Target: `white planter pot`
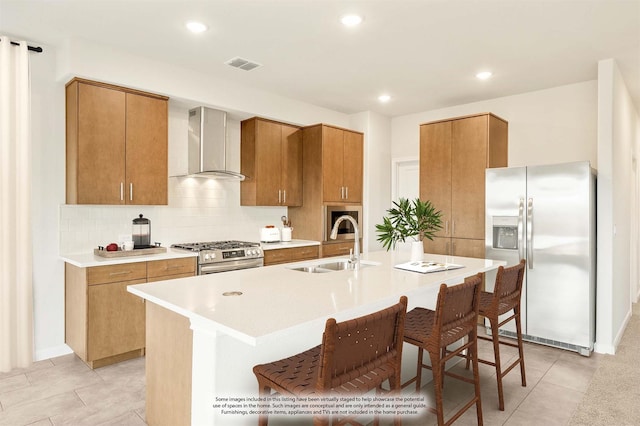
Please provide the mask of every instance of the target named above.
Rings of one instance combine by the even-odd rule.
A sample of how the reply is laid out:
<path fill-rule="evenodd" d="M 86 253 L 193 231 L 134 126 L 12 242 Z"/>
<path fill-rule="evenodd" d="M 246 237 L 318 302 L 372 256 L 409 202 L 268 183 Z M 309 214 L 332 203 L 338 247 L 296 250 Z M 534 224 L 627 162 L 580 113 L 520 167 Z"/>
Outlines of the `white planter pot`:
<path fill-rule="evenodd" d="M 424 251 L 423 244 L 422 242 L 418 241 L 413 241 L 415 242 L 411 242 L 411 255 L 410 260 L 413 261 L 419 261 L 423 260 Z"/>

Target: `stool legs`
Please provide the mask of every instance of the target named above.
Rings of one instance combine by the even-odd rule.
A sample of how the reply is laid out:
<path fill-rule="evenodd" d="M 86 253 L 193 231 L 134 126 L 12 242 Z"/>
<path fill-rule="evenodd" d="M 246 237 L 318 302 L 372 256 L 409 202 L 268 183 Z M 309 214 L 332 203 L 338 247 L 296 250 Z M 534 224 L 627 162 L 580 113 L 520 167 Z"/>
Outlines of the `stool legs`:
<path fill-rule="evenodd" d="M 504 402 L 503 379 L 506 374 L 518 363 L 520 367 L 522 387 L 526 387 L 526 380 L 524 360 L 524 353 L 521 326 L 521 319 L 519 306 L 514 309 L 514 314 L 512 318 L 515 319 L 516 327 L 517 345 L 505 342 L 500 342 L 499 337 L 499 327 L 498 318 L 492 317 L 488 317 L 490 323 L 493 347 L 494 351 L 494 363 L 486 362 L 482 362 L 495 366 L 498 392 L 499 410 L 504 411 Z M 502 370 L 500 354 L 500 344 L 503 344 L 518 348 L 518 359 L 511 364 L 506 370 Z"/>
<path fill-rule="evenodd" d="M 490 318 L 491 331 L 494 355 L 494 360 L 496 372 L 499 404 L 499 410 L 504 412 L 504 403 L 503 384 L 502 380 L 503 376 L 501 368 L 500 346 L 499 337 L 499 333 L 497 321 L 494 322 L 494 318 Z"/>
<path fill-rule="evenodd" d="M 471 364 L 473 371 L 473 380 L 475 397 L 456 413 L 445 423 L 444 418 L 443 398 L 444 378 L 445 374 L 451 374 L 445 372 L 445 366 L 448 352 L 446 350 L 429 352 L 434 385 L 436 409 L 431 411 L 435 412 L 439 426 L 452 423 L 464 413 L 471 405 L 476 404 L 478 426 L 482 426 L 483 422 L 480 391 L 480 383 L 477 338 L 477 334 L 469 337 L 471 341 L 468 349 L 467 362 Z M 417 391 L 420 387 L 420 379 L 423 366 L 422 356 L 424 351 L 419 347 L 418 362 L 418 370 L 416 380 Z M 454 377 L 461 378 L 457 374 L 452 374 Z M 471 379 L 462 379 L 466 381 L 471 382 Z"/>
<path fill-rule="evenodd" d="M 526 380 L 524 360 L 524 353 L 522 336 L 521 325 L 520 307 L 518 305 L 515 309 L 516 318 L 515 316 L 518 343 L 519 357 L 521 376 L 521 382 L 523 387 L 526 387 Z"/>
<path fill-rule="evenodd" d="M 438 425 L 444 425 L 444 415 L 442 393 L 442 387 L 444 378 L 442 374 L 442 370 L 440 367 L 441 359 L 440 355 L 440 351 L 435 351 L 433 352 L 429 352 L 431 362 L 433 379 L 434 387 L 435 391 L 436 413 Z"/>
<path fill-rule="evenodd" d="M 267 385 L 259 381 L 259 396 L 263 398 L 269 396 L 271 393 L 271 388 Z M 264 414 L 259 414 L 258 421 L 258 425 L 261 426 L 267 426 L 268 424 L 268 415 Z"/>
<path fill-rule="evenodd" d="M 473 365 L 474 384 L 475 390 L 476 406 L 478 426 L 483 426 L 483 418 L 481 402 L 480 385 L 478 354 L 477 333 L 477 329 L 473 334 L 473 343 L 469 349 L 472 353 L 470 355 L 472 359 Z"/>

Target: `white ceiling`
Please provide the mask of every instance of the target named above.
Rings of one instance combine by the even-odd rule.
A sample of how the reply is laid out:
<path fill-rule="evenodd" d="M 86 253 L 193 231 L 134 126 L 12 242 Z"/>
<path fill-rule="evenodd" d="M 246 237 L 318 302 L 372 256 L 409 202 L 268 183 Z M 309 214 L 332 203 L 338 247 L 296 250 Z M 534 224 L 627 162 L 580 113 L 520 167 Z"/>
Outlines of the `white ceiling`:
<path fill-rule="evenodd" d="M 52 48 L 68 37 L 77 37 L 203 72 L 222 80 L 229 80 L 346 113 L 374 111 L 390 117 L 596 79 L 598 60 L 612 58 L 616 60 L 636 105 L 640 108 L 640 0 L 447 0 L 388 0 L 384 1 L 272 0 L 144 1 L 0 0 L 0 33 Z M 264 65 L 252 71 L 244 71 L 223 64 L 237 55 Z M 364 22 L 357 28 L 344 28 L 338 19 L 348 11 L 364 15 Z M 188 33 L 183 26 L 187 20 L 198 20 L 207 24 L 211 30 L 199 35 Z M 484 69 L 493 70 L 494 78 L 480 82 L 473 75 Z M 377 95 L 389 93 L 393 99 L 385 105 L 377 102 Z"/>

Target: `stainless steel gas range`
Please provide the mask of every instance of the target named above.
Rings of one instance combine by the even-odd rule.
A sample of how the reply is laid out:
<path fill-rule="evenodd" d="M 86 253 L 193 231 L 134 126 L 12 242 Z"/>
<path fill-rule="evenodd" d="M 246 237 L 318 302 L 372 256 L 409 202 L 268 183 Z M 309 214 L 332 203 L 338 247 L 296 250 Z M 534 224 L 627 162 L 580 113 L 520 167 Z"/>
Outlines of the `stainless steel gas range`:
<path fill-rule="evenodd" d="M 259 243 L 230 240 L 226 241 L 174 244 L 170 247 L 187 250 L 198 253 L 198 275 L 201 275 L 264 266 L 264 255 Z"/>

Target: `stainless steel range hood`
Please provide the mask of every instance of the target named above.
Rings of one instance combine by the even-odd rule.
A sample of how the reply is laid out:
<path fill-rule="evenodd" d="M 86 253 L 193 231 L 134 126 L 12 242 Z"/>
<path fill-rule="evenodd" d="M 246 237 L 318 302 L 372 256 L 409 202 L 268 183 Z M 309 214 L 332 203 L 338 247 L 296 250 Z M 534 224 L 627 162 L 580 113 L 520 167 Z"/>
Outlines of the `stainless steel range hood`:
<path fill-rule="evenodd" d="M 198 107 L 189 110 L 188 159 L 188 176 L 205 177 L 216 179 L 222 179 L 245 180 L 242 174 L 226 169 L 226 150 L 227 146 L 226 123 L 226 112 L 206 107 Z"/>

